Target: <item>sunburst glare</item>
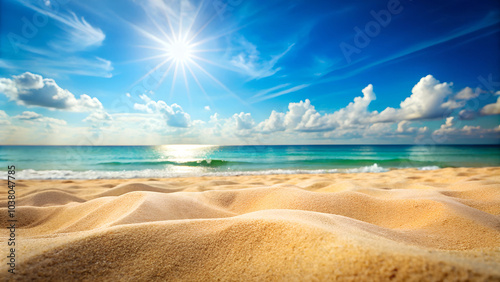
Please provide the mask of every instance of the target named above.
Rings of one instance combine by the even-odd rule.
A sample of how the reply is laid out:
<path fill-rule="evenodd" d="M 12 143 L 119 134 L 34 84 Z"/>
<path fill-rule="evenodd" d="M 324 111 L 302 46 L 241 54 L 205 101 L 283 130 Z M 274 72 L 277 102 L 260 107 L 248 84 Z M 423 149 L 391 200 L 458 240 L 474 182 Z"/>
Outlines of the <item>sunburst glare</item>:
<path fill-rule="evenodd" d="M 192 47 L 187 41 L 180 39 L 168 44 L 166 48 L 166 54 L 168 58 L 176 62 L 177 63 L 185 63 L 191 59 L 193 58 Z"/>
<path fill-rule="evenodd" d="M 134 85 L 145 79 L 154 72 L 163 71 L 161 78 L 157 83 L 156 87 L 159 87 L 166 79 L 171 78 L 170 98 L 173 96 L 176 83 L 179 79 L 184 82 L 186 93 L 190 99 L 190 91 L 189 80 L 192 80 L 206 97 L 210 98 L 203 86 L 202 81 L 198 76 L 202 76 L 206 79 L 211 80 L 234 97 L 243 102 L 239 97 L 235 94 L 224 84 L 201 65 L 201 62 L 210 64 L 214 66 L 227 69 L 227 67 L 223 65 L 215 63 L 202 54 L 225 51 L 225 49 L 208 49 L 202 47 L 220 38 L 238 30 L 238 28 L 222 32 L 218 35 L 212 35 L 203 39 L 203 32 L 217 16 L 215 13 L 208 21 L 201 23 L 199 28 L 192 30 L 196 23 L 203 7 L 203 0 L 197 9 L 196 13 L 189 17 L 184 14 L 181 7 L 180 18 L 173 24 L 171 19 L 165 14 L 166 23 L 162 25 L 153 20 L 154 27 L 162 34 L 159 36 L 142 28 L 136 27 L 144 36 L 152 40 L 154 44 L 140 47 L 159 51 L 162 53 L 140 60 L 157 60 L 162 59 L 153 68 L 134 83 Z M 190 22 L 189 26 L 183 30 L 183 23 Z M 177 30 L 173 27 L 176 26 Z"/>

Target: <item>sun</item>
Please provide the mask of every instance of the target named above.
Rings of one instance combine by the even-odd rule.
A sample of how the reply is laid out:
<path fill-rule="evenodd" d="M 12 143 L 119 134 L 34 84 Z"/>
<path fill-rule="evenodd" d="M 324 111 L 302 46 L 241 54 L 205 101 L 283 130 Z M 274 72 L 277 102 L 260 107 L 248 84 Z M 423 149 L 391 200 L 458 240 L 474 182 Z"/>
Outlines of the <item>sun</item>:
<path fill-rule="evenodd" d="M 196 13 L 187 22 L 183 17 L 183 12 L 178 19 L 172 21 L 168 16 L 164 18 L 165 22 L 159 23 L 152 18 L 150 18 L 157 31 L 151 32 L 138 26 L 133 27 L 144 36 L 155 43 L 151 45 L 140 46 L 145 48 L 159 51 L 160 53 L 155 55 L 137 60 L 137 61 L 156 60 L 160 60 L 156 65 L 130 86 L 132 87 L 144 80 L 155 72 L 160 71 L 164 73 L 157 77 L 156 87 L 159 87 L 167 77 L 172 76 L 170 91 L 170 98 L 174 93 L 174 88 L 179 77 L 183 80 L 188 98 L 191 99 L 190 86 L 194 83 L 209 100 L 210 98 L 203 86 L 199 76 L 214 82 L 232 96 L 243 102 L 238 95 L 233 92 L 223 83 L 211 74 L 209 70 L 205 69 L 206 64 L 233 71 L 235 70 L 223 65 L 208 59 L 202 54 L 211 53 L 226 52 L 228 48 L 213 49 L 209 49 L 204 46 L 236 31 L 241 28 L 236 28 L 203 38 L 201 38 L 206 27 L 219 15 L 215 14 L 198 28 L 194 29 L 195 23 L 202 7 L 205 1 L 201 1 Z"/>
<path fill-rule="evenodd" d="M 191 45 L 185 40 L 177 40 L 167 45 L 166 50 L 166 56 L 177 63 L 185 63 L 193 58 L 193 50 Z"/>

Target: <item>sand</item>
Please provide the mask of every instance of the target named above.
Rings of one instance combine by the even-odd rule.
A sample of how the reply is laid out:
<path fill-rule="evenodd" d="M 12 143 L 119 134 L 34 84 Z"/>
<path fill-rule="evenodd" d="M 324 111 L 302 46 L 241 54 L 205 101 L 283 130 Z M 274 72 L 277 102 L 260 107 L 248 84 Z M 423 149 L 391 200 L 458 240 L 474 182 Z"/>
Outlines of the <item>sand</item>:
<path fill-rule="evenodd" d="M 278 175 L 152 179 L 64 180 L 21 180 L 17 182 L 16 274 L 7 273 L 6 259 L 8 231 L 3 227 L 0 234 L 0 251 L 3 258 L 0 268 L 0 278 L 10 280 L 28 280 L 33 279 L 57 281 L 84 280 L 110 281 L 189 280 L 254 280 L 308 281 L 327 280 L 394 280 L 398 281 L 447 280 L 500 281 L 500 168 L 448 168 L 431 171 L 419 171 L 415 169 L 394 170 L 384 173 L 332 174 L 314 175 Z M 7 183 L 2 180 L 0 194 L 0 220 L 4 225 L 7 220 Z"/>

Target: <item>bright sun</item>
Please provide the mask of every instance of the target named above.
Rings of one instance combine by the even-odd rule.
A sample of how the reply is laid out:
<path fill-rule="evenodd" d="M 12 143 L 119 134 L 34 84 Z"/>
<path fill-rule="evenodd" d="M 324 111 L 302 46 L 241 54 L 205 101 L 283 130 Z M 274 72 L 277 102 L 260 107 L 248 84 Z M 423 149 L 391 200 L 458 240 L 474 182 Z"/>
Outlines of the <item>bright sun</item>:
<path fill-rule="evenodd" d="M 184 63 L 192 58 L 193 54 L 192 53 L 192 48 L 189 43 L 183 40 L 176 40 L 167 46 L 166 51 L 167 49 L 167 57 L 179 63 Z"/>
<path fill-rule="evenodd" d="M 164 80 L 167 76 L 172 75 L 172 80 L 170 92 L 170 96 L 173 95 L 175 85 L 179 76 L 183 78 L 188 97 L 190 98 L 190 82 L 194 82 L 198 86 L 202 93 L 209 97 L 197 75 L 201 75 L 212 80 L 227 92 L 237 99 L 241 99 L 200 64 L 201 62 L 223 68 L 227 67 L 203 57 L 202 54 L 208 52 L 217 52 L 226 51 L 226 49 L 205 49 L 200 47 L 209 42 L 216 40 L 233 32 L 238 29 L 202 39 L 197 38 L 215 17 L 215 15 L 198 29 L 192 30 L 193 26 L 197 19 L 198 13 L 203 6 L 204 1 L 201 1 L 198 11 L 190 21 L 187 30 L 183 24 L 182 16 L 178 21 L 173 23 L 167 18 L 163 26 L 154 21 L 153 22 L 157 29 L 164 36 L 159 36 L 137 27 L 138 30 L 146 37 L 154 41 L 160 45 L 146 46 L 143 47 L 160 51 L 160 54 L 141 59 L 139 60 L 153 60 L 162 59 L 158 64 L 136 81 L 133 85 L 135 85 L 149 76 L 154 72 L 159 71 L 163 65 L 166 69 L 157 82 L 157 86 L 161 85 Z M 173 27 L 177 24 L 177 28 Z"/>

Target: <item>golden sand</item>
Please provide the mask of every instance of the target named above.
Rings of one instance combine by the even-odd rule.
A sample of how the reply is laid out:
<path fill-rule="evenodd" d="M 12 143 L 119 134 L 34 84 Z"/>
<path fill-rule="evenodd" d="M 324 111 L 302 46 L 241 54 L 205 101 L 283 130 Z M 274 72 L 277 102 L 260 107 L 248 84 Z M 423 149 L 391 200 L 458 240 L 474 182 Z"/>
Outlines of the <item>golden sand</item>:
<path fill-rule="evenodd" d="M 480 280 L 500 280 L 500 168 L 448 168 L 432 171 L 420 171 L 413 169 L 396 170 L 384 173 L 304 175 L 276 175 L 155 179 L 50 181 L 28 180 L 17 182 L 16 275 L 9 274 L 5 263 L 0 266 L 0 278 L 11 280 L 28 280 L 32 279 L 64 281 L 77 280 L 112 281 L 181 280 L 281 280 L 286 281 L 337 280 Z M 7 188 L 0 191 L 0 221 L 7 222 Z M 8 231 L 3 227 L 0 234 L 0 252 L 5 261 Z M 1 181 L 2 188 L 7 186 L 6 181 Z"/>

